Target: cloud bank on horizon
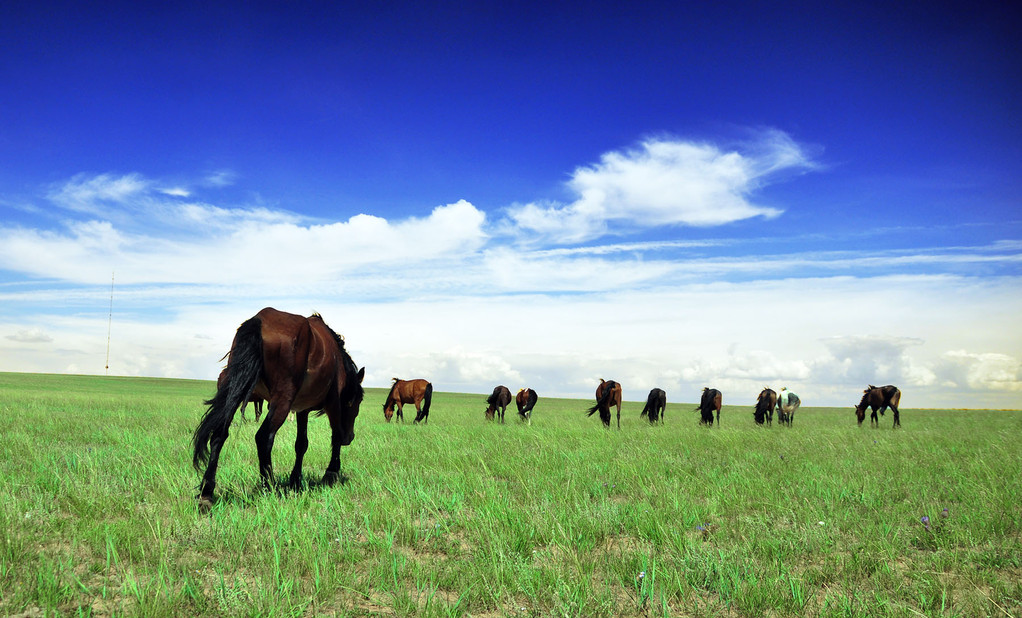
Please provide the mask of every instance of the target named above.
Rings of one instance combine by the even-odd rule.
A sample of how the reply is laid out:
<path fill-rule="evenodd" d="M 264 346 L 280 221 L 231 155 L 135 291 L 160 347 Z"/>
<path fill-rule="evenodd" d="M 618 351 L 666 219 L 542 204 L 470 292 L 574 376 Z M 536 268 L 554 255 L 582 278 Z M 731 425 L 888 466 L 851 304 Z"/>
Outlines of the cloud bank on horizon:
<path fill-rule="evenodd" d="M 786 133 L 770 129 L 737 146 L 665 136 L 649 139 L 578 166 L 563 184 L 568 200 L 540 199 L 484 209 L 465 198 L 395 218 L 338 205 L 336 219 L 260 203 L 222 203 L 217 191 L 240 182 L 229 169 L 188 181 L 147 177 L 143 172 L 79 174 L 45 188 L 29 201 L 0 197 L 24 213 L 21 224 L 0 223 L 0 269 L 9 274 L 0 291 L 0 370 L 101 373 L 112 272 L 115 278 L 110 369 L 117 374 L 212 378 L 238 324 L 264 306 L 305 314 L 318 310 L 347 340 L 357 363 L 367 366 L 367 385 L 384 387 L 392 376 L 429 377 L 439 390 L 487 393 L 496 384 L 533 387 L 543 396 L 589 396 L 601 376 L 623 382 L 628 400 L 641 400 L 654 385 L 666 389 L 672 401 L 695 401 L 702 386 L 720 388 L 728 404 L 749 403 L 764 384 L 795 389 L 809 405 L 852 405 L 867 382 L 899 384 L 907 407 L 1022 407 L 1022 335 L 1016 325 L 1022 299 L 1019 277 L 1022 243 L 1008 239 L 982 243 L 918 245 L 891 242 L 890 229 L 836 230 L 827 235 L 800 233 L 768 190 L 820 169 L 821 165 Z"/>

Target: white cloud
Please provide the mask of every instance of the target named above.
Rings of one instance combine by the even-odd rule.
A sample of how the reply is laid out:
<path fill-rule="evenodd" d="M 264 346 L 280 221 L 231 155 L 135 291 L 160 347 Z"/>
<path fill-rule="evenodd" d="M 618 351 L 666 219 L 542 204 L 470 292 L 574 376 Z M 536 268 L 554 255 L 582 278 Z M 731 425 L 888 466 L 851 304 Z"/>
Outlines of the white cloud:
<path fill-rule="evenodd" d="M 749 198 L 781 171 L 809 169 L 813 165 L 801 148 L 784 133 L 772 131 L 761 135 L 758 141 L 747 146 L 746 152 L 725 151 L 714 144 L 662 139 L 649 139 L 633 150 L 603 154 L 599 163 L 576 169 L 567 186 L 579 197 L 569 205 L 533 203 L 508 208 L 508 214 L 515 227 L 540 235 L 548 242 L 567 243 L 584 241 L 610 233 L 666 225 L 713 226 L 758 216 L 774 217 L 780 214 L 780 209 L 755 204 Z"/>
<path fill-rule="evenodd" d="M 978 390 L 1003 390 L 1015 392 L 1022 391 L 1022 362 L 1010 355 L 997 353 L 973 353 L 962 350 L 952 350 L 943 354 L 936 368 L 938 378 L 943 385 L 955 388 L 967 387 Z"/>
<path fill-rule="evenodd" d="M 41 328 L 29 328 L 27 329 L 22 329 L 13 334 L 5 335 L 6 339 L 20 343 L 50 343 L 54 339 Z"/>
<path fill-rule="evenodd" d="M 386 386 L 393 375 L 430 377 L 438 389 L 486 393 L 496 384 L 534 387 L 543 396 L 591 396 L 599 377 L 621 380 L 629 400 L 641 400 L 654 385 L 667 389 L 671 401 L 695 401 L 703 385 L 722 389 L 727 403 L 750 404 L 761 386 L 790 387 L 809 405 L 854 405 L 866 383 L 898 383 L 909 406 L 981 405 L 1019 408 L 1019 358 L 1022 354 L 1022 332 L 1015 325 L 1022 303 L 1017 242 L 931 249 L 802 252 L 794 242 L 785 253 L 750 257 L 732 252 L 739 239 L 616 242 L 595 246 L 505 245 L 509 222 L 488 227 L 486 214 L 466 200 L 438 206 L 418 217 L 391 219 L 364 213 L 330 222 L 263 206 L 223 208 L 195 196 L 168 193 L 167 184 L 136 175 L 77 177 L 50 193 L 69 217 L 55 230 L 0 225 L 0 268 L 25 278 L 0 285 L 0 370 L 101 372 L 104 359 L 111 271 L 116 271 L 111 373 L 212 378 L 238 324 L 266 304 L 304 315 L 319 310 L 347 340 L 357 363 L 367 366 L 369 386 Z M 541 227 L 562 216 L 570 234 L 602 233 L 575 215 L 592 212 L 597 223 L 636 229 L 645 223 L 698 225 L 716 212 L 770 214 L 747 197 L 781 170 L 804 170 L 810 165 L 798 147 L 783 137 L 734 152 L 683 142 L 649 141 L 637 152 L 607 154 L 598 165 L 578 170 L 570 185 L 581 193 L 577 205 L 555 206 Z M 692 207 L 674 207 L 667 193 L 689 189 Z M 961 276 L 972 267 L 1001 276 Z"/>

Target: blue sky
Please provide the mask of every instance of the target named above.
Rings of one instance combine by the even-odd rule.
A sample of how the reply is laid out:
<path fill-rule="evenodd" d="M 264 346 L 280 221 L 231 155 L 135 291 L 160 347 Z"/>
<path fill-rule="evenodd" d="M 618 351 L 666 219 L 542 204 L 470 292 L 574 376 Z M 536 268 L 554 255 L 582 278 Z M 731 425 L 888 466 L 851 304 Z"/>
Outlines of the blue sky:
<path fill-rule="evenodd" d="M 750 403 L 763 385 L 792 387 L 808 405 L 852 405 L 866 382 L 899 384 L 907 407 L 1022 407 L 1022 268 L 1022 101 L 1017 17 L 995 3 L 622 5 L 594 3 L 528 7 L 496 4 L 370 7 L 320 3 L 179 4 L 162 9 L 136 4 L 7 3 L 0 13 L 0 370 L 104 373 L 111 273 L 115 278 L 110 373 L 213 378 L 236 325 L 266 305 L 304 314 L 319 310 L 346 337 L 371 386 L 384 386 L 392 376 L 431 378 L 438 389 L 487 393 L 497 382 L 560 396 L 590 396 L 600 377 L 617 378 L 634 401 L 658 385 L 675 401 L 695 401 L 703 385 L 724 390 L 726 403 Z"/>

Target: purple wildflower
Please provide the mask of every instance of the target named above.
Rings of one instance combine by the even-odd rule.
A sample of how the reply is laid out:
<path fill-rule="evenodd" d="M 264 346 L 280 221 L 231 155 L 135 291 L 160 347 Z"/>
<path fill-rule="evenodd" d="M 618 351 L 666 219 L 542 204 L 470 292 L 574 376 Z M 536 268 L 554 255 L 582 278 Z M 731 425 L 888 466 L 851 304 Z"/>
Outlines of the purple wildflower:
<path fill-rule="evenodd" d="M 921 523 L 923 524 L 925 529 L 930 532 L 930 520 L 928 516 L 925 515 L 920 518 Z"/>
<path fill-rule="evenodd" d="M 949 510 L 946 506 L 942 511 L 940 515 L 942 519 L 945 519 L 949 517 Z"/>

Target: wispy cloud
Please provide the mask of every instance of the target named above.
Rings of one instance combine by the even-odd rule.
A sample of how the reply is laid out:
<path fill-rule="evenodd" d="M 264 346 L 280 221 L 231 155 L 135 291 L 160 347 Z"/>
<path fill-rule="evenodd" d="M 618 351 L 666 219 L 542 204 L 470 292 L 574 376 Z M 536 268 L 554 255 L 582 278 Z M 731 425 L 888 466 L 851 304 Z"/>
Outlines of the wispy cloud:
<path fill-rule="evenodd" d="M 814 165 L 802 148 L 781 131 L 766 131 L 754 142 L 745 145 L 745 151 L 723 149 L 715 144 L 674 139 L 649 139 L 634 149 L 605 153 L 598 164 L 577 168 L 566 185 L 578 198 L 569 204 L 531 203 L 508 208 L 508 217 L 513 226 L 540 236 L 544 242 L 574 243 L 612 234 L 665 225 L 714 226 L 759 216 L 771 218 L 781 214 L 780 208 L 758 205 L 752 201 L 753 194 L 783 171 L 808 170 Z"/>

